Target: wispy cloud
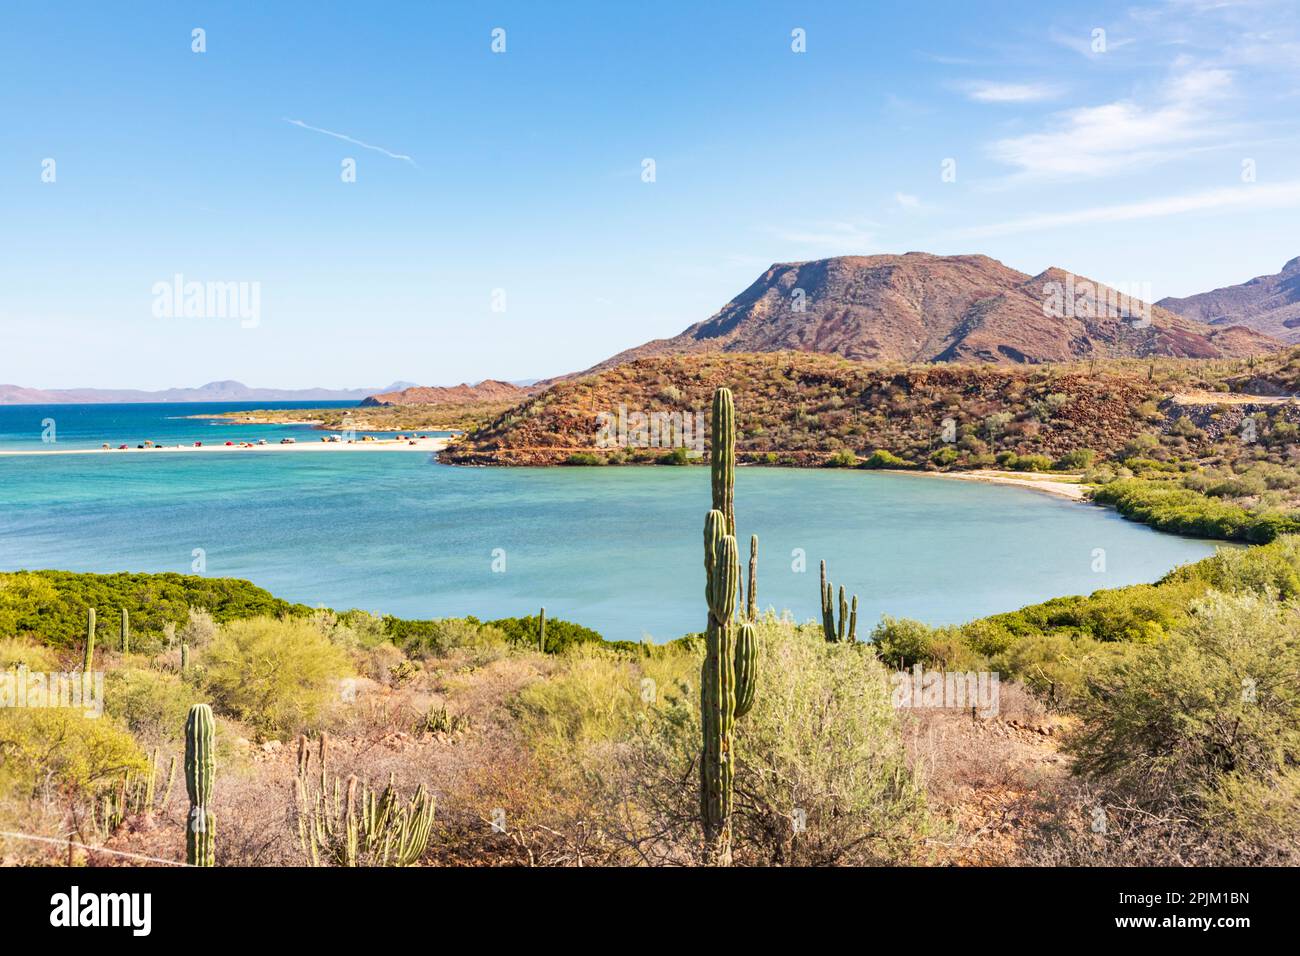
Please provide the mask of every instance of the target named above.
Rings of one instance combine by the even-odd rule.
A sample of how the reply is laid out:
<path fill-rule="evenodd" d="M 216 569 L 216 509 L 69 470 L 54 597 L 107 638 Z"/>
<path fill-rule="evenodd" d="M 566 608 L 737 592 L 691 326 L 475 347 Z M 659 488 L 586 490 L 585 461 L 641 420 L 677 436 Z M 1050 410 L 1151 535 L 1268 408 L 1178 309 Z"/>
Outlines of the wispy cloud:
<path fill-rule="evenodd" d="M 301 120 L 284 118 L 285 122 L 304 129 L 333 137 L 358 146 L 364 149 L 375 151 L 393 159 L 406 162 L 416 168 L 416 164 L 412 156 L 393 152 L 383 147 L 367 143 L 345 134 L 309 125 Z"/>
<path fill-rule="evenodd" d="M 958 230 L 951 234 L 953 238 L 976 239 L 1086 225 L 1105 224 L 1157 218 L 1202 211 L 1283 208 L 1300 205 L 1300 179 L 1272 184 L 1249 184 L 1130 203 L 1084 208 L 1068 212 L 1033 216 Z"/>
<path fill-rule="evenodd" d="M 1090 178 L 1162 161 L 1176 154 L 1175 149 L 1214 136 L 1213 109 L 1230 91 L 1233 73 L 1224 69 L 1206 68 L 1180 71 L 1165 83 L 1156 101 L 1148 106 L 1128 98 L 1096 106 L 1077 108 L 1054 114 L 1047 130 L 994 141 L 990 150 L 994 158 L 1018 169 L 1020 176 L 1038 178 Z"/>
<path fill-rule="evenodd" d="M 857 253 L 875 247 L 876 237 L 869 223 L 865 224 L 843 221 L 815 222 L 806 227 L 770 229 L 778 239 L 795 245 L 830 251 L 839 254 Z"/>
<path fill-rule="evenodd" d="M 969 98 L 978 102 L 989 103 L 1026 103 L 1054 99 L 1062 93 L 1060 86 L 1044 83 L 1013 83 L 977 82 L 967 85 L 964 89 Z"/>

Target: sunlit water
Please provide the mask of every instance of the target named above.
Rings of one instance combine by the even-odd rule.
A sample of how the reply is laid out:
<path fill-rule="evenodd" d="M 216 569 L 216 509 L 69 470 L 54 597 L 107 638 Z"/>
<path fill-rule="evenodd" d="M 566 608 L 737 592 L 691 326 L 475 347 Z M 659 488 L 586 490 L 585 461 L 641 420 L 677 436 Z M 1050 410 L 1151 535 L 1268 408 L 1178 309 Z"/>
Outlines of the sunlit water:
<path fill-rule="evenodd" d="M 595 628 L 608 638 L 667 640 L 703 627 L 702 523 L 709 506 L 708 472 L 700 467 L 503 469 L 443 467 L 423 453 L 300 452 L 285 454 L 145 454 L 0 457 L 0 569 L 58 568 L 82 571 L 191 571 L 194 549 L 203 549 L 207 575 L 244 577 L 288 600 L 416 617 L 474 614 L 486 618 L 534 613 L 536 609 Z M 818 561 L 828 560 L 833 582 L 859 594 L 863 631 L 883 613 L 938 623 L 961 621 L 1057 596 L 1154 580 L 1170 568 L 1212 554 L 1213 543 L 1159 534 L 1106 510 L 1016 488 L 856 471 L 741 468 L 737 478 L 737 525 L 745 554 L 751 532 L 760 535 L 759 602 L 807 619 L 818 615 Z M 216 426 L 194 421 L 164 426 L 161 415 L 196 414 L 185 406 L 115 407 L 121 424 L 112 441 L 183 440 L 195 430 L 246 439 L 305 430 Z M 59 443 L 72 435 L 96 448 L 112 414 L 95 406 L 58 406 Z M 40 446 L 39 411 L 0 407 L 0 435 L 13 435 L 15 416 L 36 421 L 34 448 Z"/>

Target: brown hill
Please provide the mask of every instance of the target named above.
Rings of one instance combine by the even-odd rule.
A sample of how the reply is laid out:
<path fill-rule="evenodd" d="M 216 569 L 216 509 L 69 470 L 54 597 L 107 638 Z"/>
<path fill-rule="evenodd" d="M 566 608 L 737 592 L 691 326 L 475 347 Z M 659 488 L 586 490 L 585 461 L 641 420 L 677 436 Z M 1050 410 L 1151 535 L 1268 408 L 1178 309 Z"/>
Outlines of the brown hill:
<path fill-rule="evenodd" d="M 983 255 L 941 256 L 915 252 L 902 255 L 852 256 L 774 265 L 716 314 L 669 339 L 656 340 L 621 353 L 596 366 L 596 370 L 651 356 L 698 353 L 795 351 L 828 353 L 859 361 L 1052 363 L 1077 359 L 1158 356 L 1205 358 L 1242 357 L 1278 349 L 1281 343 L 1244 328 L 1211 328 L 1055 268 L 1032 277 Z"/>
<path fill-rule="evenodd" d="M 521 400 L 537 389 L 532 387 L 526 388 L 502 381 L 488 379 L 473 385 L 466 383 L 450 387 L 427 387 L 419 386 L 407 388 L 400 391 L 382 393 L 369 396 L 360 403 L 365 406 L 427 405 L 462 404 L 477 402 L 496 402 Z"/>
<path fill-rule="evenodd" d="M 1164 298 L 1157 304 L 1179 315 L 1214 326 L 1236 325 L 1243 326 L 1287 342 L 1300 342 L 1300 256 L 1286 263 L 1278 274 L 1257 277 L 1247 282 L 1183 298 Z"/>
<path fill-rule="evenodd" d="M 820 464 L 837 451 L 848 450 L 864 457 L 882 448 L 912 463 L 985 467 L 999 463 L 997 454 L 1058 456 L 1087 447 L 1103 456 L 1114 452 L 1146 427 L 1158 404 L 1169 397 L 1168 375 L 1179 375 L 1180 387 L 1199 381 L 1196 370 L 1210 363 L 1115 362 L 1062 365 L 877 365 L 804 352 L 647 357 L 557 384 L 508 411 L 441 453 L 443 461 L 465 464 L 541 464 L 661 461 L 675 442 L 637 441 L 633 415 L 679 417 L 694 429 L 704 425 L 713 389 L 725 384 L 735 391 L 738 414 L 737 449 L 742 460 L 770 464 Z M 602 412 L 607 422 L 623 417 L 632 422 L 628 441 L 602 442 Z"/>

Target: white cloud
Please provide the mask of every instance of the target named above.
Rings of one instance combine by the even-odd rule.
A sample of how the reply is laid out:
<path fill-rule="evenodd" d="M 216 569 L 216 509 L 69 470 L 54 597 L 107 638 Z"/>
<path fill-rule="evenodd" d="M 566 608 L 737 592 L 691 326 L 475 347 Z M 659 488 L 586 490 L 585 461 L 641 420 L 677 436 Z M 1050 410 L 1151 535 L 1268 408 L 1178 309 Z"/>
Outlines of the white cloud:
<path fill-rule="evenodd" d="M 391 158 L 409 163 L 413 166 L 417 165 L 411 156 L 393 152 L 385 148 L 366 143 L 347 135 L 322 128 L 311 126 L 300 120 L 284 118 L 285 122 L 307 130 L 316 132 L 342 140 L 368 150 L 376 151 Z"/>
<path fill-rule="evenodd" d="M 999 140 L 990 146 L 993 157 L 1018 169 L 1021 176 L 1048 178 L 1079 178 L 1100 176 L 1168 159 L 1178 148 L 1211 136 L 1213 109 L 1232 86 L 1232 72 L 1221 69 L 1189 69 L 1176 74 L 1165 84 L 1155 105 L 1147 106 L 1130 99 L 1064 111 L 1054 116 L 1047 130 Z"/>
<path fill-rule="evenodd" d="M 915 209 L 920 208 L 922 204 L 920 198 L 914 195 L 898 192 L 895 196 L 896 202 L 904 208 L 911 209 Z"/>
<path fill-rule="evenodd" d="M 1274 209 L 1300 205 L 1300 180 L 1271 184 L 1249 184 L 1132 203 L 1086 208 L 1064 213 L 1040 215 L 959 230 L 952 234 L 954 238 L 968 239 L 983 238 L 1085 225 L 1102 224 L 1157 218 L 1194 212 L 1228 209 Z"/>
<path fill-rule="evenodd" d="M 966 93 L 974 101 L 986 103 L 1019 103 L 1036 102 L 1054 98 L 1060 95 L 1061 89 L 1054 85 L 1043 83 L 1011 83 L 979 82 L 966 86 Z"/>

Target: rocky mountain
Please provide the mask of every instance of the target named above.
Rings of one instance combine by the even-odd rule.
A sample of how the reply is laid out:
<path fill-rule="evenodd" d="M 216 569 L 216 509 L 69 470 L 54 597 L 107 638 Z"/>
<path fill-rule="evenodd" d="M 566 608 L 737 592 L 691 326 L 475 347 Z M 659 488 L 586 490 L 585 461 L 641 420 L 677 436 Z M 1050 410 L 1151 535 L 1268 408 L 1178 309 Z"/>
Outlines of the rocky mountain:
<path fill-rule="evenodd" d="M 1292 343 L 1300 342 L 1300 256 L 1287 262 L 1279 273 L 1257 277 L 1244 283 L 1186 297 L 1161 299 L 1158 305 L 1184 317 L 1217 327 L 1231 325 L 1245 326 L 1258 332 Z"/>
<path fill-rule="evenodd" d="M 530 387 L 523 387 L 503 381 L 487 379 L 473 385 L 466 383 L 450 387 L 435 387 L 417 386 L 368 396 L 361 404 L 365 406 L 460 404 L 475 402 L 493 402 L 521 400 L 537 389 Z"/>
<path fill-rule="evenodd" d="M 1159 356 L 1206 358 L 1243 357 L 1275 350 L 1282 344 L 1247 328 L 1205 325 L 1087 279 L 1054 268 L 1032 277 L 983 255 L 942 256 L 914 252 L 903 255 L 853 256 L 773 265 L 750 286 L 711 317 L 668 339 L 656 340 L 623 352 L 596 366 L 601 369 L 644 357 L 713 352 L 756 353 L 788 350 L 834 354 L 858 361 L 1037 363 L 1099 358 Z"/>
<path fill-rule="evenodd" d="M 71 389 L 39 389 L 13 385 L 0 384 L 0 404 L 81 404 L 246 402 L 297 401 L 359 401 L 375 393 L 377 389 L 329 389 L 325 388 L 283 389 L 249 387 L 240 382 L 227 380 L 209 383 L 198 388 L 177 388 L 155 391 L 124 389 L 77 388 Z M 391 391 L 407 388 L 412 383 L 396 382 L 384 391 Z"/>

